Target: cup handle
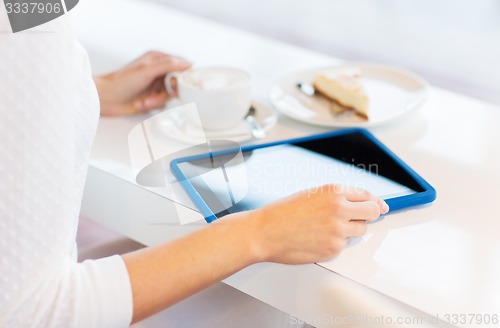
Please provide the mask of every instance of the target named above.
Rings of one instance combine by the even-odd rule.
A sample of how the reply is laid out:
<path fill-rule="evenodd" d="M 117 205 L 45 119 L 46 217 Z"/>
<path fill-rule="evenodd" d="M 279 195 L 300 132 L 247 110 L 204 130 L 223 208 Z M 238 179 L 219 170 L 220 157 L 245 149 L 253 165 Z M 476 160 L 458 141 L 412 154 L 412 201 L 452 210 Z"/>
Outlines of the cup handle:
<path fill-rule="evenodd" d="M 176 95 L 176 91 L 172 85 L 172 80 L 176 79 L 175 80 L 177 81 L 178 72 L 171 72 L 165 75 L 165 86 L 167 93 L 170 97 L 177 97 Z"/>

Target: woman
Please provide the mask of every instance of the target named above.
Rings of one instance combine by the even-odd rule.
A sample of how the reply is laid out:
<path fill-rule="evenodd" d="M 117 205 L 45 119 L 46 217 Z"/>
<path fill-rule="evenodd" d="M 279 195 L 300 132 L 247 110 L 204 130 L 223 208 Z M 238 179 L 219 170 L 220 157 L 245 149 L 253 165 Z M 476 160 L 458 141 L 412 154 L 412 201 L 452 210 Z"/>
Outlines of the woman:
<path fill-rule="evenodd" d="M 121 70 L 92 80 L 87 55 L 71 34 L 62 17 L 26 33 L 0 33 L 0 292 L 0 326 L 81 327 L 123 327 L 153 314 L 197 292 L 254 263 L 266 261 L 293 264 L 309 263 L 325 260 L 338 255 L 350 237 L 362 236 L 366 231 L 366 222 L 374 220 L 389 210 L 386 203 L 365 191 L 347 190 L 339 186 L 325 186 L 289 197 L 261 209 L 228 216 L 195 233 L 171 243 L 144 249 L 125 255 L 77 263 L 75 240 L 79 209 L 88 163 L 88 158 L 99 115 L 99 96 L 102 115 L 124 115 L 163 107 L 168 98 L 161 83 L 166 72 L 187 69 L 191 64 L 176 57 L 154 52 L 148 53 Z M 9 31 L 6 13 L 0 5 L 0 31 Z"/>

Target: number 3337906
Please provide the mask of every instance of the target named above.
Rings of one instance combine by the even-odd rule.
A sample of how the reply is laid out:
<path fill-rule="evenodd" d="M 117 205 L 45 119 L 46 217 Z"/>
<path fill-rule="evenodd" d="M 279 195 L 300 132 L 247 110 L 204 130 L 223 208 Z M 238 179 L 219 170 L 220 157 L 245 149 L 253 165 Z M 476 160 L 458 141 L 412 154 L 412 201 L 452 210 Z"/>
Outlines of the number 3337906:
<path fill-rule="evenodd" d="M 63 10 L 60 3 L 49 3 L 26 2 L 22 3 L 4 3 L 8 14 L 14 13 L 15 14 L 26 14 L 30 13 L 32 14 L 36 13 L 43 14 L 49 14 L 53 13 L 58 14 Z"/>

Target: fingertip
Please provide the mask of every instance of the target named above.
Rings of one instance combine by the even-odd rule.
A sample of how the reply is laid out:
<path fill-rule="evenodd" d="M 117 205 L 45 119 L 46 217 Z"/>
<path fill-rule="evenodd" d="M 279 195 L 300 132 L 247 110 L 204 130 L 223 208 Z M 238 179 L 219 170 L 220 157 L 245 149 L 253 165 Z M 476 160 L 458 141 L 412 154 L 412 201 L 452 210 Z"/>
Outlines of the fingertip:
<path fill-rule="evenodd" d="M 141 112 L 145 110 L 145 99 L 141 98 L 139 99 L 137 99 L 134 103 L 134 107 L 136 112 Z"/>
<path fill-rule="evenodd" d="M 151 64 L 144 68 L 144 74 L 150 79 L 152 79 L 160 77 L 164 78 L 166 74 L 173 72 L 179 71 L 183 71 L 190 68 L 192 65 L 192 63 L 179 59 L 168 58 L 159 62 Z"/>
<path fill-rule="evenodd" d="M 192 66 L 192 62 L 180 57 L 172 56 L 167 60 L 170 62 L 170 63 L 176 66 L 180 69 L 181 68 L 188 68 Z"/>
<path fill-rule="evenodd" d="M 388 204 L 383 200 L 381 200 L 381 214 L 387 214 L 389 212 L 390 208 Z"/>
<path fill-rule="evenodd" d="M 190 62 L 182 62 L 178 64 L 178 69 L 181 70 L 186 70 L 192 67 L 193 64 Z"/>

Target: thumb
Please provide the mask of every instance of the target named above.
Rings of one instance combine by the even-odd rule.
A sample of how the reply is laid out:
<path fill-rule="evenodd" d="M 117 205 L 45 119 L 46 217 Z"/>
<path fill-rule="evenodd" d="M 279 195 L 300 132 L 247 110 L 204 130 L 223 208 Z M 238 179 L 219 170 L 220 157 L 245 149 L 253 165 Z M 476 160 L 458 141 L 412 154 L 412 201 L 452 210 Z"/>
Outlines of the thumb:
<path fill-rule="evenodd" d="M 176 57 L 171 57 L 167 59 L 157 62 L 155 62 L 150 64 L 145 67 L 143 72 L 147 79 L 152 80 L 159 77 L 164 76 L 170 72 L 177 71 L 181 71 L 190 68 L 192 65 L 192 63 Z"/>

